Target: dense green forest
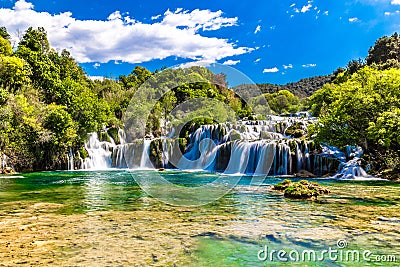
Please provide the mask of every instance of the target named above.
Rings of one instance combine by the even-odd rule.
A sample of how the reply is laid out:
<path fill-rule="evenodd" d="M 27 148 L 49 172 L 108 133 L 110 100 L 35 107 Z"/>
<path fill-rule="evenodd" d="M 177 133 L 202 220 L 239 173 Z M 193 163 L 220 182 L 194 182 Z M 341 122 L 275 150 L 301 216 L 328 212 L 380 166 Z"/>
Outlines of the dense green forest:
<path fill-rule="evenodd" d="M 70 148 L 85 155 L 83 145 L 90 132 L 99 131 L 105 127 L 110 129 L 110 133 L 116 135 L 117 129 L 122 126 L 123 116 L 131 99 L 142 83 L 162 70 L 175 80 L 185 81 L 187 76 L 194 76 L 201 82 L 186 84 L 174 88 L 160 99 L 154 107 L 147 121 L 147 130 L 157 136 L 161 135 L 162 126 L 159 121 L 170 113 L 173 108 L 189 99 L 202 97 L 213 98 L 228 104 L 239 117 L 262 118 L 266 114 L 255 114 L 238 95 L 228 88 L 225 75 L 212 73 L 207 68 L 195 67 L 184 69 L 165 69 L 152 72 L 143 67 L 136 66 L 129 75 L 122 75 L 117 80 L 108 79 L 91 81 L 67 50 L 58 52 L 51 48 L 48 41 L 46 31 L 42 28 L 27 30 L 16 47 L 12 49 L 7 31 L 3 26 L 0 31 L 0 154 L 6 154 L 17 171 L 49 170 L 65 168 Z M 345 145 L 361 145 L 367 153 L 365 159 L 373 164 L 375 170 L 390 169 L 393 173 L 399 170 L 400 116 L 400 44 L 398 34 L 380 38 L 370 50 L 366 60 L 351 60 L 345 69 L 340 68 L 330 75 L 309 78 L 282 86 L 263 84 L 260 88 L 268 102 L 270 112 L 274 114 L 291 113 L 310 109 L 314 115 L 319 117 L 319 123 L 311 129 L 316 140 L 341 147 Z M 157 81 L 158 83 L 168 87 L 168 81 Z M 213 122 L 208 120 L 198 120 L 197 124 Z M 246 84 L 239 89 L 246 90 Z"/>

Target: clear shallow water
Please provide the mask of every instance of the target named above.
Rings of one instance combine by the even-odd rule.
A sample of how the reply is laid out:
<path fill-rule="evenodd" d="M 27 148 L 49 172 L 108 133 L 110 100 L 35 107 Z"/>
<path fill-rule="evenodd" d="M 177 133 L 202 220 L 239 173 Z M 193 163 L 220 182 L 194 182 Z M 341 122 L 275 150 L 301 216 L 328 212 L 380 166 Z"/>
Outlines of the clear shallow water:
<path fill-rule="evenodd" d="M 400 186 L 394 183 L 379 181 L 359 182 L 323 180 L 318 182 L 330 187 L 332 193 L 328 196 L 321 197 L 315 202 L 287 200 L 281 193 L 271 190 L 269 186 L 283 180 L 278 178 L 267 178 L 261 187 L 249 186 L 250 178 L 244 177 L 232 191 L 221 199 L 204 206 L 192 208 L 170 206 L 151 198 L 139 188 L 128 171 L 115 170 L 96 172 L 50 172 L 23 174 L 23 178 L 0 178 L 0 257 L 5 265 L 22 264 L 101 266 L 113 265 L 138 266 L 144 265 L 167 266 L 261 266 L 268 265 L 315 266 L 398 266 L 400 261 Z M 313 260 L 280 262 L 275 253 L 264 260 L 259 260 L 259 251 L 266 247 L 270 250 L 297 251 L 300 255 L 305 250 L 314 250 L 317 254 L 330 247 L 339 251 L 357 250 L 361 253 L 369 249 L 374 255 L 385 255 L 396 257 L 397 263 L 345 260 L 333 260 L 326 256 L 324 261 Z M 219 176 L 208 173 L 193 173 L 170 171 L 160 174 L 173 183 L 185 186 L 199 186 L 213 181 Z M 141 175 L 154 176 L 154 171 L 138 171 Z M 337 248 L 338 239 L 345 240 L 345 248 Z"/>

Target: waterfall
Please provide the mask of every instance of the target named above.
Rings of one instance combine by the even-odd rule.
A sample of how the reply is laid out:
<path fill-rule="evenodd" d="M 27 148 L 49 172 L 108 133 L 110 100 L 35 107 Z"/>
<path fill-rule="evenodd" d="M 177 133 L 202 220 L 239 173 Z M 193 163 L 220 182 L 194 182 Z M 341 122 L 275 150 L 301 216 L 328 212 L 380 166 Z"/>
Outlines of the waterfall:
<path fill-rule="evenodd" d="M 226 169 L 224 173 L 227 174 L 241 174 L 245 173 L 247 166 L 249 158 L 249 153 L 250 147 L 248 142 L 243 142 L 235 141 L 232 148 L 232 154 L 230 160 Z"/>
<path fill-rule="evenodd" d="M 68 166 L 68 170 L 74 170 L 74 158 L 72 149 L 70 146 L 69 151 L 69 155 Z"/>
<path fill-rule="evenodd" d="M 85 169 L 131 168 L 138 169 L 169 168 L 175 168 L 187 170 L 203 170 L 227 174 L 266 175 L 292 175 L 304 171 L 310 172 L 320 177 L 326 175 L 334 176 L 331 172 L 341 171 L 333 177 L 339 179 L 347 179 L 360 177 L 369 178 L 368 174 L 358 164 L 363 151 L 356 148 L 347 146 L 345 154 L 336 148 L 327 146 L 316 146 L 312 142 L 302 139 L 285 136 L 286 129 L 296 123 L 305 131 L 307 122 L 298 118 L 285 118 L 269 115 L 268 120 L 248 121 L 239 121 L 235 123 L 224 123 L 200 126 L 189 131 L 189 136 L 185 141 L 183 156 L 177 153 L 180 145 L 177 140 L 166 136 L 159 138 L 154 138 L 151 134 L 147 134 L 145 139 L 138 139 L 131 142 L 126 142 L 126 135 L 123 129 L 118 129 L 118 136 L 117 143 L 108 133 L 106 127 L 101 134 L 103 142 L 97 133 L 90 134 L 85 146 L 88 156 L 80 166 Z M 68 168 L 73 170 L 74 166 L 72 149 L 70 151 Z"/>
<path fill-rule="evenodd" d="M 140 164 L 140 168 L 143 169 L 152 169 L 154 168 L 150 160 L 150 147 L 152 140 L 148 139 L 145 139 L 143 145 L 143 149 Z"/>
<path fill-rule="evenodd" d="M 346 162 L 344 159 L 339 166 L 339 172 L 333 176 L 335 179 L 346 180 L 365 180 L 378 179 L 375 177 L 367 174 L 367 172 L 360 166 L 359 162 L 363 153 L 362 147 L 358 147 L 346 146 L 346 156 L 341 155 L 342 158 L 353 158 Z"/>
<path fill-rule="evenodd" d="M 83 169 L 102 170 L 107 169 L 112 167 L 112 162 L 111 158 L 112 152 L 111 148 L 115 147 L 115 143 L 112 142 L 100 141 L 97 133 L 95 132 L 89 135 L 89 138 L 85 145 L 85 148 L 89 155 L 89 157 L 84 160 L 83 165 Z"/>

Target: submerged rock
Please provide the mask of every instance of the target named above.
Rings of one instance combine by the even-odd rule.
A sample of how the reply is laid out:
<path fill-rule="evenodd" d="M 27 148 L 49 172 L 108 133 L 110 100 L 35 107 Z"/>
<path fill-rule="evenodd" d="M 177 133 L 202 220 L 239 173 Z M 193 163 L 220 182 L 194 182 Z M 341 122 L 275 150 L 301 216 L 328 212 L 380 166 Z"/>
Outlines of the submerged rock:
<path fill-rule="evenodd" d="M 303 178 L 315 178 L 316 176 L 312 173 L 308 171 L 303 169 L 304 170 L 301 170 L 297 173 L 295 175 L 296 177 Z"/>
<path fill-rule="evenodd" d="M 329 189 L 318 184 L 314 182 L 309 182 L 305 180 L 302 180 L 298 182 L 294 182 L 290 180 L 285 180 L 282 182 L 277 184 L 272 188 L 275 190 L 283 191 L 285 197 L 289 198 L 298 199 L 309 199 L 314 200 L 320 195 L 327 194 L 331 193 Z"/>

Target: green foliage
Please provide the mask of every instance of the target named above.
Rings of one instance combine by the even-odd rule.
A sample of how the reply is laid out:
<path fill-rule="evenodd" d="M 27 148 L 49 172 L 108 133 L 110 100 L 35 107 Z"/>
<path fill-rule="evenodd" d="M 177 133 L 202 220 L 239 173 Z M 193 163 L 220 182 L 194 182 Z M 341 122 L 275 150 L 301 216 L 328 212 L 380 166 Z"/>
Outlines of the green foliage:
<path fill-rule="evenodd" d="M 29 65 L 23 59 L 13 56 L 0 56 L 0 85 L 5 88 L 12 92 L 15 92 L 23 86 L 29 84 L 30 82 L 29 76 L 31 73 Z"/>
<path fill-rule="evenodd" d="M 9 40 L 6 39 L 0 36 L 0 55 L 4 56 L 8 56 L 12 55 L 13 52 Z"/>
<path fill-rule="evenodd" d="M 53 104 L 51 104 L 45 107 L 44 127 L 52 132 L 52 144 L 61 148 L 66 149 L 72 146 L 73 142 L 76 137 L 76 126 L 70 114 L 66 111 L 64 106 Z"/>
<path fill-rule="evenodd" d="M 0 36 L 5 39 L 9 41 L 11 37 L 7 31 L 7 29 L 3 26 L 1 26 L 0 29 Z"/>
<path fill-rule="evenodd" d="M 6 103 L 9 98 L 9 96 L 10 96 L 8 91 L 2 88 L 0 88 L 0 106 L 6 104 Z"/>
<path fill-rule="evenodd" d="M 369 138 L 375 142 L 386 147 L 395 147 L 400 150 L 400 108 L 396 107 L 390 111 L 386 111 L 381 114 L 377 118 L 375 122 L 370 122 L 367 130 Z"/>
<path fill-rule="evenodd" d="M 366 59 L 368 65 L 376 65 L 380 69 L 387 69 L 395 67 L 400 67 L 400 38 L 397 32 L 389 37 L 385 36 L 380 38 L 375 42 L 374 46 L 369 49 L 369 53 Z"/>
<path fill-rule="evenodd" d="M 302 110 L 302 106 L 299 98 L 287 90 L 281 90 L 277 92 L 272 94 L 264 94 L 264 95 L 268 102 L 270 109 L 276 114 L 280 114 L 289 112 L 290 113 L 294 113 L 299 111 Z"/>

